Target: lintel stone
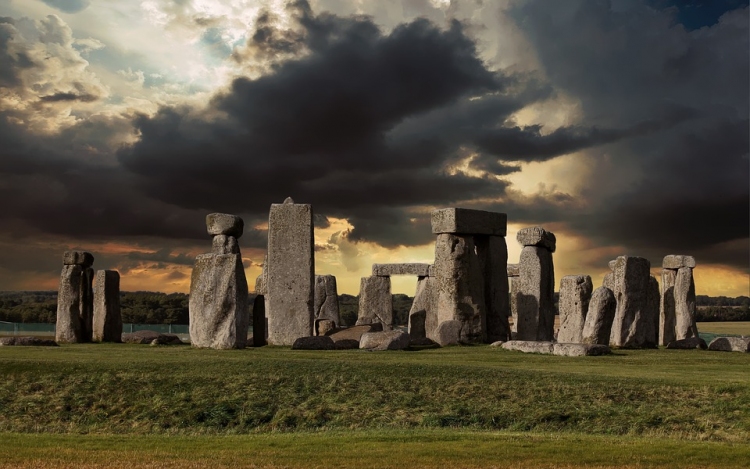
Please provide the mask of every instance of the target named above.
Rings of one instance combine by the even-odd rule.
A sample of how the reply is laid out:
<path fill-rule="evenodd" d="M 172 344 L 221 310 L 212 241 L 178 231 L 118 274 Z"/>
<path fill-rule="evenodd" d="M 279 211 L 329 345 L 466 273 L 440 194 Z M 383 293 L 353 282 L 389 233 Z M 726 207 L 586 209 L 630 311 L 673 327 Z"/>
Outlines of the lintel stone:
<path fill-rule="evenodd" d="M 695 268 L 696 264 L 694 256 L 680 255 L 668 255 L 664 257 L 662 267 L 669 269 L 679 269 L 683 267 Z"/>
<path fill-rule="evenodd" d="M 461 208 L 446 208 L 432 211 L 431 218 L 432 234 L 439 234 L 489 235 L 506 237 L 507 227 L 507 215 L 503 213 Z"/>
<path fill-rule="evenodd" d="M 536 246 L 543 247 L 552 252 L 555 252 L 556 246 L 556 238 L 554 234 L 540 227 L 527 227 L 518 231 L 516 237 L 518 242 L 523 246 Z"/>
<path fill-rule="evenodd" d="M 223 235 L 231 236 L 236 238 L 240 238 L 243 235 L 244 223 L 241 217 L 232 214 L 216 213 L 212 213 L 206 216 L 207 233 L 212 236 Z"/>

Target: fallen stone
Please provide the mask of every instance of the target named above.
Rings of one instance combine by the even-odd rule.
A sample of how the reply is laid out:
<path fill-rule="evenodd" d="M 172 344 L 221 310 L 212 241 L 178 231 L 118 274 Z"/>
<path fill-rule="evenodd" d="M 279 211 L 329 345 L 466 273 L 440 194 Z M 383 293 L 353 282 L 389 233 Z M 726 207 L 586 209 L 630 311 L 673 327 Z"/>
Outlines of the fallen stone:
<path fill-rule="evenodd" d="M 437 313 L 435 285 L 435 280 L 431 277 L 419 277 L 415 294 L 409 313 L 409 319 L 408 330 L 412 341 L 424 338 L 433 338 L 437 327 Z"/>
<path fill-rule="evenodd" d="M 722 351 L 733 352 L 750 353 L 750 337 L 716 337 L 708 346 L 708 350 L 713 351 Z"/>
<path fill-rule="evenodd" d="M 315 324 L 319 327 L 320 321 L 326 320 L 331 322 L 335 325 L 340 323 L 339 307 L 336 277 L 332 275 L 316 275 L 314 289 L 314 308 L 313 306 Z M 324 335 L 316 332 L 316 335 Z"/>
<path fill-rule="evenodd" d="M 462 321 L 452 320 L 448 320 L 440 323 L 436 329 L 435 340 L 436 343 L 443 347 L 453 345 L 458 345 L 461 341 L 461 330 L 463 326 Z"/>
<path fill-rule="evenodd" d="M 69 264 L 65 264 L 62 269 L 59 286 L 57 302 L 56 325 L 56 333 L 55 340 L 60 343 L 78 343 L 83 341 L 83 332 L 81 328 L 80 313 L 80 294 L 83 268 L 81 265 Z"/>
<path fill-rule="evenodd" d="M 292 350 L 333 350 L 335 347 L 334 341 L 328 336 L 311 336 L 309 337 L 302 337 L 295 340 L 292 346 Z"/>
<path fill-rule="evenodd" d="M 357 342 L 357 347 L 358 349 L 361 336 L 365 333 L 382 331 L 382 324 L 378 323 L 361 325 L 350 327 L 349 328 L 336 330 L 329 332 L 329 336 L 333 341 L 337 343 L 341 341 L 353 340 Z"/>
<path fill-rule="evenodd" d="M 391 264 L 372 264 L 372 276 L 384 276 L 409 275 L 421 277 L 425 277 L 429 276 L 429 270 L 430 264 L 420 263 L 395 263 Z"/>
<path fill-rule="evenodd" d="M 593 345 L 593 344 L 608 345 L 610 338 L 612 325 L 616 311 L 616 300 L 613 292 L 608 288 L 603 286 L 596 289 L 593 293 L 590 301 L 582 334 L 581 343 Z"/>
<path fill-rule="evenodd" d="M 383 330 L 393 330 L 393 311 L 391 289 L 391 281 L 390 277 L 371 276 L 371 277 L 361 277 L 358 314 L 356 325 L 360 325 L 378 323 L 382 324 Z"/>
<path fill-rule="evenodd" d="M 372 332 L 366 333 L 361 336 L 359 348 L 362 349 L 377 351 L 388 350 L 403 350 L 409 347 L 410 341 L 409 334 L 398 330 L 390 330 L 392 331 Z"/>
<path fill-rule="evenodd" d="M 520 274 L 519 264 L 507 264 L 506 270 L 508 278 L 509 277 L 518 277 Z"/>
<path fill-rule="evenodd" d="M 611 354 L 611 350 L 607 345 L 595 344 L 563 343 L 555 343 L 553 346 L 553 355 L 574 357 L 581 356 L 597 356 Z"/>
<path fill-rule="evenodd" d="M 554 253 L 556 249 L 556 236 L 551 232 L 547 231 L 541 227 L 527 227 L 518 231 L 516 238 L 521 246 L 534 246 L 543 247 Z"/>
<path fill-rule="evenodd" d="M 698 332 L 695 319 L 696 303 L 695 287 L 691 268 L 687 267 L 683 267 L 678 270 L 675 278 L 674 291 L 675 313 L 675 336 L 677 340 L 693 337 L 698 337 Z"/>
<path fill-rule="evenodd" d="M 0 339 L 0 346 L 59 346 L 54 340 L 48 339 L 43 339 L 35 337 L 4 337 Z"/>
<path fill-rule="evenodd" d="M 84 268 L 91 267 L 94 261 L 94 257 L 91 253 L 84 251 L 65 251 L 63 255 L 63 265 L 79 265 Z"/>
<path fill-rule="evenodd" d="M 685 267 L 691 268 L 695 268 L 696 266 L 695 258 L 693 256 L 681 255 L 668 255 L 664 257 L 662 267 L 666 269 L 679 269 Z"/>
<path fill-rule="evenodd" d="M 517 321 L 516 330 L 517 340 L 538 341 L 551 341 L 554 337 L 555 310 L 554 303 L 554 290 L 555 286 L 552 253 L 546 248 L 535 246 L 524 246 L 520 258 L 520 276 L 514 280 Z"/>
<path fill-rule="evenodd" d="M 431 211 L 432 234 L 482 235 L 505 236 L 507 229 L 507 215 L 503 213 L 461 208 L 447 208 Z"/>
<path fill-rule="evenodd" d="M 561 281 L 559 293 L 559 310 L 560 326 L 557 338 L 558 342 L 565 343 L 582 343 L 582 336 L 593 288 L 591 277 L 587 275 L 572 275 L 563 277 Z"/>
<path fill-rule="evenodd" d="M 674 287 L 677 271 L 670 269 L 662 269 L 662 279 L 660 301 L 659 324 L 659 345 L 665 346 L 676 340 L 675 329 L 676 331 L 676 317 L 675 308 Z"/>
<path fill-rule="evenodd" d="M 704 340 L 698 337 L 693 337 L 685 339 L 671 341 L 666 347 L 668 349 L 699 349 L 706 350 L 708 346 Z"/>
<path fill-rule="evenodd" d="M 474 238 L 477 256 L 480 262 L 480 268 L 483 274 L 486 313 L 482 338 L 484 342 L 489 343 L 501 340 L 509 340 L 511 333 L 508 318 L 510 314 L 509 283 L 507 275 L 507 263 L 508 253 L 505 238 L 497 236 L 476 235 Z"/>
<path fill-rule="evenodd" d="M 316 334 L 315 335 L 319 336 L 328 335 L 329 332 L 333 331 L 336 327 L 336 323 L 333 321 L 325 319 L 316 320 L 315 326 L 315 330 Z"/>
<path fill-rule="evenodd" d="M 142 330 L 129 333 L 123 333 L 121 339 L 122 343 L 135 344 L 150 344 L 155 340 L 162 345 L 178 345 L 185 344 L 179 338 L 179 337 L 173 334 L 164 334 L 149 330 Z"/>
<path fill-rule="evenodd" d="M 506 350 L 521 351 L 519 352 L 529 353 L 552 354 L 554 345 L 551 341 L 536 341 L 514 340 L 503 343 L 500 347 Z"/>
<path fill-rule="evenodd" d="M 492 343 L 491 342 L 490 347 L 499 347 L 503 345 L 506 341 L 496 341 Z"/>
<path fill-rule="evenodd" d="M 337 350 L 344 350 L 359 349 L 359 344 L 360 344 L 359 340 L 349 339 L 342 339 L 334 342 L 334 348 Z"/>
<path fill-rule="evenodd" d="M 236 237 L 232 236 L 224 235 L 215 235 L 212 240 L 212 253 L 217 254 L 239 254 L 240 250 L 238 242 Z"/>
<path fill-rule="evenodd" d="M 212 213 L 206 216 L 207 233 L 212 236 L 223 235 L 239 238 L 242 236 L 244 227 L 244 221 L 238 216 L 230 214 L 218 213 Z"/>
<path fill-rule="evenodd" d="M 615 347 L 628 348 L 651 348 L 656 346 L 649 331 L 653 331 L 653 318 L 649 309 L 649 303 L 650 263 L 647 259 L 639 257 L 619 256 L 617 262 L 614 273 L 614 293 L 617 300 L 617 308 L 610 338 L 610 344 Z"/>

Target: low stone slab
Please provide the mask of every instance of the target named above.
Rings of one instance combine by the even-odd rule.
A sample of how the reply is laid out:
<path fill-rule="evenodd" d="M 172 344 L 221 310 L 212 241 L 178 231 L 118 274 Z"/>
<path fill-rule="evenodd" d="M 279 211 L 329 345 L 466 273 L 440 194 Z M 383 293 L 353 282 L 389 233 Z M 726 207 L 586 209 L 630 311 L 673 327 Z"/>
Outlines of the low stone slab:
<path fill-rule="evenodd" d="M 94 261 L 94 257 L 91 253 L 84 251 L 65 251 L 63 255 L 63 265 L 80 265 L 84 268 L 92 266 Z"/>
<path fill-rule="evenodd" d="M 597 356 L 611 354 L 611 350 L 607 345 L 595 344 L 562 343 L 561 343 L 555 343 L 553 346 L 553 354 L 559 356 L 568 356 L 572 357 L 583 356 Z"/>
<path fill-rule="evenodd" d="M 708 350 L 715 351 L 724 351 L 733 352 L 750 353 L 750 337 L 716 337 L 708 346 Z"/>
<path fill-rule="evenodd" d="M 516 240 L 523 246 L 536 246 L 543 247 L 554 253 L 556 249 L 556 236 L 551 232 L 547 231 L 541 227 L 528 227 L 520 230 L 517 233 Z"/>
<path fill-rule="evenodd" d="M 231 236 L 237 238 L 242 237 L 244 226 L 244 221 L 238 216 L 230 214 L 218 213 L 212 213 L 206 216 L 206 225 L 208 234 L 212 236 L 223 235 Z"/>
<path fill-rule="evenodd" d="M 334 342 L 334 346 L 335 350 L 344 350 L 359 349 L 359 344 L 360 344 L 359 340 L 349 339 L 343 339 Z"/>
<path fill-rule="evenodd" d="M 461 208 L 446 208 L 437 210 L 431 211 L 431 225 L 433 234 L 452 234 L 483 235 L 506 236 L 507 228 L 507 215 L 503 213 Z"/>
<path fill-rule="evenodd" d="M 507 264 L 506 270 L 508 278 L 509 277 L 516 277 L 520 276 L 520 271 L 519 264 Z"/>
<path fill-rule="evenodd" d="M 696 337 L 686 338 L 688 339 L 675 340 L 666 345 L 666 349 L 699 349 L 706 350 L 708 346 L 704 340 L 700 338 Z"/>
<path fill-rule="evenodd" d="M 35 337 L 5 337 L 0 339 L 0 346 L 59 346 L 54 340 L 48 339 L 43 339 Z"/>
<path fill-rule="evenodd" d="M 371 332 L 377 332 L 382 331 L 382 324 L 378 323 L 374 323 L 372 324 L 360 325 L 338 330 L 330 331 L 328 335 L 333 341 L 337 343 L 341 341 L 353 340 L 357 342 L 357 349 L 359 346 L 359 342 L 363 334 Z"/>
<path fill-rule="evenodd" d="M 184 344 L 177 335 L 171 334 L 164 334 L 149 330 L 143 330 L 130 333 L 126 333 L 122 334 L 122 342 L 130 344 L 151 344 L 155 341 L 161 345 L 180 345 Z"/>
<path fill-rule="evenodd" d="M 496 341 L 492 343 L 491 342 L 490 347 L 500 347 L 506 342 L 504 341 Z"/>
<path fill-rule="evenodd" d="M 409 347 L 410 342 L 410 338 L 409 334 L 398 330 L 390 330 L 392 331 L 372 332 L 366 333 L 361 336 L 359 348 L 376 351 L 389 350 L 403 350 Z"/>
<path fill-rule="evenodd" d="M 336 347 L 334 341 L 328 336 L 311 336 L 309 337 L 300 337 L 295 340 L 292 346 L 292 350 L 332 350 Z"/>
<path fill-rule="evenodd" d="M 434 340 L 441 346 L 458 345 L 460 342 L 460 336 L 463 323 L 457 320 L 447 320 L 449 321 L 444 321 L 439 324 L 435 332 L 435 336 Z"/>
<path fill-rule="evenodd" d="M 391 264 L 372 264 L 372 276 L 379 276 L 409 275 L 421 277 L 425 277 L 429 276 L 430 264 L 422 263 L 393 263 Z"/>
<path fill-rule="evenodd" d="M 521 351 L 519 352 L 529 353 L 552 354 L 554 346 L 553 342 L 543 341 L 526 341 L 512 340 L 503 343 L 500 347 L 506 350 Z"/>
<path fill-rule="evenodd" d="M 669 269 L 678 269 L 684 267 L 695 268 L 696 264 L 694 256 L 680 255 L 668 255 L 664 257 L 662 267 Z"/>

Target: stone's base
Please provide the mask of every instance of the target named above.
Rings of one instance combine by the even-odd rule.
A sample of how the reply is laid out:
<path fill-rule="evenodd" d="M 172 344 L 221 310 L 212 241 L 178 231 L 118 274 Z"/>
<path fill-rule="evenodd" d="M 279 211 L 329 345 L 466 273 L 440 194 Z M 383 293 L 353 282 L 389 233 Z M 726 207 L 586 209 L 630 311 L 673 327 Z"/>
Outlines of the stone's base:
<path fill-rule="evenodd" d="M 439 324 L 436 331 L 434 340 L 442 347 L 453 345 L 458 345 L 461 341 L 461 337 L 462 321 L 450 320 L 449 321 L 445 321 Z"/>
<path fill-rule="evenodd" d="M 686 339 L 679 340 L 675 340 L 669 343 L 666 347 L 668 349 L 697 349 L 706 350 L 708 347 L 706 343 L 703 339 L 694 337 Z"/>
<path fill-rule="evenodd" d="M 59 346 L 54 340 L 48 339 L 42 339 L 35 337 L 5 337 L 0 339 L 0 346 Z"/>
<path fill-rule="evenodd" d="M 389 350 L 403 350 L 409 347 L 410 343 L 410 338 L 408 333 L 396 330 L 390 331 L 364 333 L 361 337 L 359 349 L 363 349 L 376 351 Z"/>
<path fill-rule="evenodd" d="M 310 337 L 302 337 L 295 340 L 292 346 L 292 350 L 332 350 L 336 347 L 334 342 L 329 336 L 312 336 Z"/>
<path fill-rule="evenodd" d="M 733 352 L 750 353 L 750 337 L 716 337 L 708 346 L 708 350 L 715 351 L 724 351 Z"/>
<path fill-rule="evenodd" d="M 164 334 L 149 330 L 144 330 L 131 333 L 123 333 L 120 340 L 124 343 L 133 344 L 152 344 L 155 342 L 160 345 L 184 345 L 185 343 L 180 340 L 179 337 L 173 334 Z"/>
<path fill-rule="evenodd" d="M 553 347 L 553 354 L 560 356 L 569 356 L 573 357 L 580 356 L 598 356 L 612 353 L 611 349 L 606 345 L 597 344 L 593 345 L 564 343 L 556 343 Z"/>

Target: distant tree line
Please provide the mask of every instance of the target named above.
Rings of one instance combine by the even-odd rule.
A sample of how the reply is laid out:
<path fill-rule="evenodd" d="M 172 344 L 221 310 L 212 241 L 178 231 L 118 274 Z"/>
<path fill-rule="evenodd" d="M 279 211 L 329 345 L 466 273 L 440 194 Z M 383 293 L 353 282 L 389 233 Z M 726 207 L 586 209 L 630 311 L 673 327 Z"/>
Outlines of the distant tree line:
<path fill-rule="evenodd" d="M 121 309 L 124 323 L 151 324 L 188 324 L 188 295 L 180 293 L 169 294 L 154 292 L 121 292 Z M 57 291 L 15 291 L 13 292 L 0 292 L 0 321 L 23 323 L 52 323 L 56 321 Z M 750 321 L 750 299 L 747 295 L 734 298 L 699 295 L 695 298 L 697 306 L 696 321 Z M 358 296 L 343 294 L 338 297 L 342 325 L 349 326 L 356 324 L 358 310 Z M 409 312 L 414 298 L 402 294 L 393 294 L 394 325 L 407 325 Z M 251 306 L 254 295 L 250 294 Z"/>

